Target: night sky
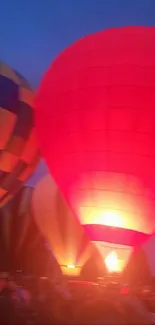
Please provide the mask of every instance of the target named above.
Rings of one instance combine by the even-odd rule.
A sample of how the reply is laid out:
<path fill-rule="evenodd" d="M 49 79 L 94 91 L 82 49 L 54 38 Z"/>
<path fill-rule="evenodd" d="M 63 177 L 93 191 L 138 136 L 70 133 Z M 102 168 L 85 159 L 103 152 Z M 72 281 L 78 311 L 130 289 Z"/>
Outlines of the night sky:
<path fill-rule="evenodd" d="M 0 29 L 1 51 L 1 59 L 17 70 L 27 78 L 36 89 L 44 72 L 48 67 L 53 58 L 63 49 L 79 38 L 88 34 L 94 32 L 107 28 L 128 25 L 155 25 L 155 0 L 25 0 L 2 0 L 0 6 Z M 31 178 L 27 184 L 34 185 L 40 177 L 47 172 L 47 168 L 42 161 L 35 174 Z"/>

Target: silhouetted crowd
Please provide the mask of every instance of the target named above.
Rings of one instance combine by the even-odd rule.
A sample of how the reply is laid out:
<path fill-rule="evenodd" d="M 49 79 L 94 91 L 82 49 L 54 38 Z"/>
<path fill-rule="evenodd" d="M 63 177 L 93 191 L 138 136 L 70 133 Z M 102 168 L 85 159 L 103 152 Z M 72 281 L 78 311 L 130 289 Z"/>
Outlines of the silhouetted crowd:
<path fill-rule="evenodd" d="M 48 275 L 44 276 L 35 275 L 27 276 L 20 272 L 16 272 L 10 275 L 9 273 L 0 273 L 0 324 L 52 324 L 122 324 L 149 324 L 153 323 L 152 314 L 155 310 L 155 294 L 152 294 L 151 288 L 151 273 L 142 250 L 138 252 L 138 258 L 135 253 L 129 262 L 126 271 L 120 276 L 117 274 L 108 274 L 103 262 L 95 253 L 91 257 L 84 265 L 78 278 L 74 279 L 64 277 L 61 272 L 60 268 L 53 257 L 52 262 L 53 267 Z"/>
<path fill-rule="evenodd" d="M 115 278 L 105 285 L 105 280 L 102 284 L 102 279 L 97 282 L 78 280 L 72 280 L 68 281 L 62 278 L 59 282 L 55 283 L 50 279 L 43 277 L 35 278 L 31 276 L 23 276 L 19 274 L 13 277 L 1 275 L 0 284 L 0 323 L 3 324 L 85 324 L 149 324 L 153 323 L 149 309 L 144 301 L 138 298 L 138 295 L 133 294 L 126 285 L 123 288 Z M 145 291 L 149 290 L 146 286 Z"/>

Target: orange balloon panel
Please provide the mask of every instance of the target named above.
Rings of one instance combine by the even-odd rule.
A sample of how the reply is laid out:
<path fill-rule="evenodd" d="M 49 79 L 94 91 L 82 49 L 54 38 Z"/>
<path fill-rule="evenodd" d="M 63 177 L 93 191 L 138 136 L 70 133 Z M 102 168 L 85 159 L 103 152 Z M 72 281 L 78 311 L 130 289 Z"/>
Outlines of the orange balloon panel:
<path fill-rule="evenodd" d="M 68 274 L 75 275 L 79 274 L 82 266 L 89 256 L 92 250 L 92 245 L 89 241 L 87 236 L 77 219 L 73 215 L 70 211 L 65 202 L 62 198 L 58 189 L 55 183 L 50 175 L 46 175 L 38 184 L 34 192 L 32 200 L 33 208 L 35 219 L 39 228 L 46 239 L 50 245 L 60 265 L 63 272 Z"/>
<path fill-rule="evenodd" d="M 36 99 L 35 112 L 36 125 L 41 149 L 43 155 L 57 184 L 73 211 L 84 225 L 97 224 L 129 229 L 148 234 L 152 233 L 155 228 L 155 219 L 154 215 L 155 207 L 155 114 L 155 27 L 126 27 L 111 29 L 87 36 L 75 43 L 60 54 L 51 65 L 42 82 Z M 94 240 L 92 233 L 87 228 L 92 240 Z M 139 244 L 144 236 L 137 238 Z M 109 242 L 113 242 L 113 238 L 109 237 Z M 100 240 L 97 236 L 95 240 Z"/>

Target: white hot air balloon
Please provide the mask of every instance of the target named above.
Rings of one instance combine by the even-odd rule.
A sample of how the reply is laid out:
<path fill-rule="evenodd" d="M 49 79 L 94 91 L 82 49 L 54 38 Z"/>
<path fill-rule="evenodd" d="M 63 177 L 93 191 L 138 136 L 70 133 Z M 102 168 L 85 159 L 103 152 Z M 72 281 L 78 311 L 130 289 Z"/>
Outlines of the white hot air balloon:
<path fill-rule="evenodd" d="M 42 179 L 37 185 L 34 191 L 32 199 L 32 206 L 35 219 L 38 226 L 44 236 L 55 256 L 62 270 L 63 274 L 76 276 L 80 274 L 82 267 L 86 261 L 90 256 L 94 248 L 83 228 L 75 217 L 69 209 L 61 195 L 52 177 L 48 174 L 42 178 Z"/>

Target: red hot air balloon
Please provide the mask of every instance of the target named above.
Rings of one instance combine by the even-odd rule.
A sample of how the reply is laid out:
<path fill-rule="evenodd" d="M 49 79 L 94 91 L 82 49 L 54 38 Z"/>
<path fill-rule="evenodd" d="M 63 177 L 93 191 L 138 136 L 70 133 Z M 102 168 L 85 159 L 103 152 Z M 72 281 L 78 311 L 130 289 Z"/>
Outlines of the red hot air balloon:
<path fill-rule="evenodd" d="M 114 269 L 118 269 L 117 256 L 114 248 L 115 244 L 120 244 L 118 252 L 124 252 L 124 244 L 127 250 L 125 255 L 121 255 L 120 259 L 126 260 L 132 247 L 141 244 L 146 237 L 154 231 L 155 225 L 154 209 L 155 205 L 155 73 L 155 27 L 126 27 L 111 29 L 87 36 L 78 41 L 61 53 L 51 65 L 42 82 L 36 100 L 36 124 L 41 151 L 64 197 L 76 215 L 89 233 L 91 240 L 96 242 L 106 258 L 107 263 L 115 265 Z M 107 260 L 107 254 L 111 255 Z"/>

